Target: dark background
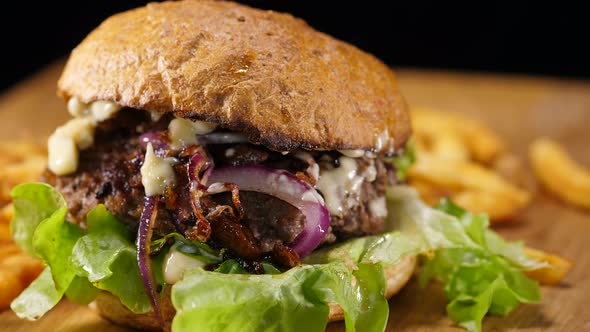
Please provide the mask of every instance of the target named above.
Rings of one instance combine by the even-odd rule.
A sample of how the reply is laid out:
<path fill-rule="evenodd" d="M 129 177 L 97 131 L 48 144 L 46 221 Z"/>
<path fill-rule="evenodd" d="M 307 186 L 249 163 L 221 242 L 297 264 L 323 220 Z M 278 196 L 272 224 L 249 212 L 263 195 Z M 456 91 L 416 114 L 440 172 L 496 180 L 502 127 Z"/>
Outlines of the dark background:
<path fill-rule="evenodd" d="M 562 1 L 536 1 L 486 2 L 474 1 L 461 5 L 446 1 L 344 1 L 270 0 L 266 1 L 240 1 L 258 7 L 286 11 L 303 18 L 316 28 L 352 43 L 376 55 L 390 65 L 429 68 L 454 69 L 518 73 L 586 79 L 590 78 L 590 53 L 587 49 L 590 43 L 590 18 L 587 11 L 581 6 Z M 69 2 L 32 2 L 20 1 L 0 10 L 1 53 L 3 68 L 0 83 L 0 89 L 6 88 L 54 60 L 67 54 L 94 27 L 111 14 L 147 3 L 139 0 L 97 0 Z"/>

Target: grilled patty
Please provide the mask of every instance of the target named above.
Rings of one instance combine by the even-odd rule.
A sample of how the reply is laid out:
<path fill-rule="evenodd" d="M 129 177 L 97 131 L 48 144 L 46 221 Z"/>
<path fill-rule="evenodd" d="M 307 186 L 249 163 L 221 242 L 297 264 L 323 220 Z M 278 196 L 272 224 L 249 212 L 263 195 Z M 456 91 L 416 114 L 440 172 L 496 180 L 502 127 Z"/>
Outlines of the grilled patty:
<path fill-rule="evenodd" d="M 165 117 L 154 123 L 145 112 L 137 111 L 120 112 L 116 118 L 100 124 L 96 132 L 94 146 L 80 152 L 79 168 L 76 173 L 66 176 L 57 176 L 47 170 L 43 177 L 45 181 L 55 186 L 64 196 L 69 204 L 68 219 L 84 226 L 86 213 L 98 204 L 102 204 L 132 231 L 136 231 L 143 205 L 144 193 L 140 171 L 145 151 L 139 141 L 139 136 L 146 131 L 164 132 L 171 118 Z M 229 248 L 239 256 L 257 259 L 274 250 L 282 250 L 283 245 L 292 242 L 302 230 L 305 224 L 305 218 L 300 211 L 288 203 L 268 195 L 254 192 L 240 191 L 240 200 L 244 209 L 244 217 L 238 229 L 229 229 L 221 223 L 212 224 L 211 240 L 217 246 Z M 385 187 L 395 182 L 395 173 L 391 164 L 379 159 L 355 158 L 361 172 L 373 164 L 376 174 L 373 181 L 363 181 L 358 204 L 346 210 L 339 216 L 331 216 L 331 226 L 323 243 L 327 244 L 347 238 L 379 233 L 383 229 L 384 217 L 374 213 L 371 204 L 385 195 Z M 290 154 L 284 155 L 257 145 L 243 143 L 233 144 L 210 145 L 208 150 L 217 167 L 259 164 L 274 168 L 287 169 L 312 185 L 316 182 L 312 174 L 306 174 L 309 163 Z M 176 187 L 165 195 L 166 199 L 160 201 L 157 221 L 154 232 L 156 238 L 174 231 L 187 233 L 197 221 L 191 208 L 187 172 L 188 158 L 176 156 L 179 162 L 174 166 L 177 180 Z M 310 152 L 314 159 L 319 160 L 321 169 L 338 167 L 339 152 Z M 204 208 L 212 208 L 219 204 L 231 206 L 231 196 L 225 193 L 205 197 Z M 231 148 L 233 153 L 224 153 Z"/>

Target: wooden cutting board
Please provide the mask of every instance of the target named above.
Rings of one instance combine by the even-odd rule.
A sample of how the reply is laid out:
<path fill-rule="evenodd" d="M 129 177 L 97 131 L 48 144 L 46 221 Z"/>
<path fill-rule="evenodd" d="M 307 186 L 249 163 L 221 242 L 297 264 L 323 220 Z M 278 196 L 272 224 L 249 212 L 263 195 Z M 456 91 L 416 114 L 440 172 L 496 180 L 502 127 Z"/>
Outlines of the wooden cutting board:
<path fill-rule="evenodd" d="M 544 134 L 563 142 L 578 161 L 590 166 L 590 83 L 539 78 L 407 70 L 398 70 L 401 86 L 410 105 L 430 106 L 453 112 L 464 113 L 486 122 L 506 139 L 512 151 L 524 155 L 531 140 Z M 502 227 L 498 230 L 509 239 L 524 239 L 528 245 L 557 253 L 573 260 L 576 265 L 561 286 L 543 289 L 544 300 L 541 304 L 523 305 L 506 317 L 488 317 L 484 322 L 484 331 L 590 331 L 590 212 L 569 207 L 540 190 L 533 204 L 517 224 Z M 63 64 L 58 62 L 4 93 L 0 98 L 0 139 L 31 138 L 42 142 L 56 126 L 67 119 L 65 107 L 55 95 L 55 84 Z M 402 292 L 390 301 L 391 312 L 388 331 L 462 331 L 445 317 L 445 300 L 441 288 L 435 284 L 421 290 L 413 280 Z M 64 301 L 38 322 L 21 321 L 10 311 L 0 313 L 0 330 L 13 332 L 58 331 L 129 331 L 104 321 L 89 309 Z M 328 331 L 343 331 L 344 324 L 331 324 Z"/>

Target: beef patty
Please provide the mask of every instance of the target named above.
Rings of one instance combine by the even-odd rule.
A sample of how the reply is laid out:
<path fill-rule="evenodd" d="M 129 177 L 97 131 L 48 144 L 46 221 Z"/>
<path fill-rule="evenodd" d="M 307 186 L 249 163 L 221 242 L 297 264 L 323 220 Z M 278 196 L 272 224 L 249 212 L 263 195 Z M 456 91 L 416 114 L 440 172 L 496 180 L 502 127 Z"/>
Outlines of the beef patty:
<path fill-rule="evenodd" d="M 116 118 L 100 124 L 96 131 L 94 146 L 80 152 L 79 167 L 75 174 L 59 177 L 48 171 L 44 173 L 43 180 L 55 186 L 64 196 L 69 205 L 68 220 L 84 226 L 86 213 L 98 204 L 103 204 L 134 233 L 143 207 L 144 192 L 140 171 L 145 151 L 139 141 L 139 136 L 146 131 L 164 132 L 171 117 L 165 117 L 153 123 L 144 111 L 125 111 L 118 114 Z M 240 197 L 244 210 L 243 224 L 247 226 L 247 235 L 261 253 L 269 252 L 278 246 L 292 242 L 303 229 L 306 219 L 294 206 L 266 194 L 242 191 Z M 362 183 L 358 205 L 347 210 L 340 216 L 331 216 L 331 226 L 323 244 L 331 243 L 343 239 L 382 232 L 384 220 L 383 215 L 376 215 L 370 205 L 384 196 L 386 186 L 395 182 L 393 166 L 379 158 L 370 160 L 364 157 L 355 159 L 361 171 L 370 164 L 375 166 L 376 174 L 373 181 Z M 267 149 L 261 146 L 241 143 L 236 144 L 213 145 L 208 148 L 216 166 L 235 166 L 249 164 L 262 164 L 269 167 L 285 169 L 313 185 L 315 181 L 314 175 L 307 172 L 309 164 L 292 153 L 285 155 Z M 196 219 L 191 209 L 186 170 L 189 158 L 177 157 L 179 161 L 175 167 L 177 181 L 175 189 L 166 194 L 167 200 L 161 200 L 154 234 L 156 238 L 173 231 L 185 232 L 195 225 Z M 333 161 L 332 167 L 337 167 L 338 152 L 310 152 L 314 159 L 329 163 Z M 232 205 L 228 193 L 208 197 L 216 203 Z M 212 235 L 213 240 L 221 237 Z M 231 148 L 231 153 L 225 152 Z"/>

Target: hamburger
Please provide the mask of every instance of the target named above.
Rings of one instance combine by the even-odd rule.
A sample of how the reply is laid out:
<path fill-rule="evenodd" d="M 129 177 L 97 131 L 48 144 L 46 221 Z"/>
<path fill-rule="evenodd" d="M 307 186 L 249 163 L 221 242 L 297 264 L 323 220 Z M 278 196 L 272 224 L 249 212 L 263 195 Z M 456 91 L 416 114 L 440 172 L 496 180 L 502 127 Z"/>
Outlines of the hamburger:
<path fill-rule="evenodd" d="M 58 82 L 58 95 L 63 98 L 73 118 L 54 132 L 48 140 L 49 164 L 41 183 L 21 185 L 13 190 L 16 211 L 12 226 L 14 238 L 24 250 L 45 260 L 48 268 L 11 306 L 22 317 L 37 319 L 65 296 L 81 304 L 92 303 L 104 317 L 117 323 L 148 330 L 201 331 L 234 330 L 324 330 L 327 322 L 344 319 L 349 330 L 382 331 L 387 321 L 387 299 L 400 290 L 414 272 L 416 256 L 450 248 L 487 251 L 456 217 L 460 209 L 434 210 L 421 203 L 414 192 L 403 183 L 404 173 L 412 159 L 409 113 L 392 70 L 371 55 L 317 31 L 290 15 L 255 9 L 230 2 L 206 1 L 177 1 L 152 4 L 108 18 L 73 51 Z M 532 262 L 506 255 L 513 265 L 531 266 Z M 33 295 L 46 297 L 44 304 L 31 307 Z M 490 232 L 483 223 L 480 231 Z"/>

